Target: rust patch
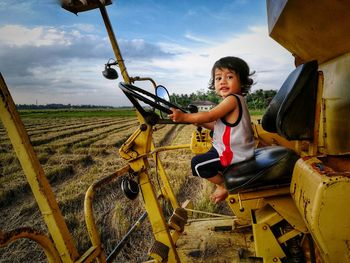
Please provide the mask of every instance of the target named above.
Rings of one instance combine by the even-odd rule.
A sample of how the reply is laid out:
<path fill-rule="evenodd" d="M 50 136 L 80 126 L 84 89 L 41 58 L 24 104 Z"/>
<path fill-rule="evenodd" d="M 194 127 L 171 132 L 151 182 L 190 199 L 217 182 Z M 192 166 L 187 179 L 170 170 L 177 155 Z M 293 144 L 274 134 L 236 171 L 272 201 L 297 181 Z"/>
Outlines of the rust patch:
<path fill-rule="evenodd" d="M 311 164 L 311 167 L 316 171 L 319 173 L 324 174 L 328 174 L 326 175 L 333 173 L 334 173 L 333 169 L 332 169 L 329 167 L 325 165 L 321 162 L 315 162 Z"/>
<path fill-rule="evenodd" d="M 347 258 L 350 259 L 350 240 L 345 240 L 345 242 L 347 249 Z"/>

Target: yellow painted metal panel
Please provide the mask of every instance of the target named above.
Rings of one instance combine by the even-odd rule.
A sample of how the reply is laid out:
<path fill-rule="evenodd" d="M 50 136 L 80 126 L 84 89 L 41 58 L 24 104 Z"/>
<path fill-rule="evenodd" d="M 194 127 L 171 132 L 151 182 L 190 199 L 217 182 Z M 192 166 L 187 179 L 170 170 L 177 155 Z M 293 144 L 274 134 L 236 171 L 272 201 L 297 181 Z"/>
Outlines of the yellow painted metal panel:
<path fill-rule="evenodd" d="M 268 132 L 263 129 L 261 124 L 258 124 L 254 123 L 253 125 L 254 137 L 257 142 L 259 147 L 261 146 L 264 147 L 268 145 L 278 145 L 286 147 L 294 150 L 298 150 L 297 149 L 296 141 L 289 141 L 276 133 L 272 133 Z"/>
<path fill-rule="evenodd" d="M 307 228 L 303 220 L 298 212 L 297 208 L 292 198 L 291 198 L 289 194 L 288 196 L 283 196 L 271 198 L 269 198 L 265 201 L 275 210 L 294 228 L 301 232 L 305 232 L 304 233 L 308 232 Z"/>
<path fill-rule="evenodd" d="M 350 53 L 349 53 L 319 66 L 321 71 L 322 69 L 324 76 L 324 87 L 323 91 L 324 109 L 324 132 L 326 152 L 333 155 L 346 154 L 350 154 L 350 123 L 349 119 L 350 105 Z"/>
<path fill-rule="evenodd" d="M 267 0 L 269 26 L 270 36 L 292 53 L 296 54 L 305 61 L 317 59 L 320 64 L 350 51 L 350 36 L 349 32 L 350 18 L 350 8 L 348 1 L 340 1 L 320 0 L 316 1 L 294 0 Z"/>
<path fill-rule="evenodd" d="M 273 262 L 282 262 L 279 260 L 286 257 L 286 256 L 277 240 L 276 239 L 270 228 L 267 224 L 261 223 L 256 223 L 258 224 L 253 224 L 253 230 L 255 243 L 255 248 L 256 256 L 258 257 L 262 257 L 264 263 Z"/>
<path fill-rule="evenodd" d="M 322 257 L 325 262 L 350 262 L 349 246 L 350 240 L 350 212 L 348 205 L 350 198 L 350 179 L 348 175 L 341 171 L 338 172 L 327 166 L 317 158 L 308 158 L 306 159 L 300 159 L 297 163 L 293 175 L 291 186 L 291 192 L 299 211 L 318 246 Z"/>

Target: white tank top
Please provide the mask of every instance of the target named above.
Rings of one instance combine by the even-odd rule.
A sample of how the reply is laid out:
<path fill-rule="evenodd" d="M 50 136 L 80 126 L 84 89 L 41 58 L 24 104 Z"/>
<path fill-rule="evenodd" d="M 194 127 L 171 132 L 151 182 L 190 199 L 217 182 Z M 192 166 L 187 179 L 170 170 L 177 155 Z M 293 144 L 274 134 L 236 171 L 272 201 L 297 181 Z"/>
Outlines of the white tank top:
<path fill-rule="evenodd" d="M 237 121 L 233 124 L 228 123 L 222 118 L 217 120 L 214 125 L 213 146 L 217 151 L 220 157 L 220 161 L 223 166 L 228 166 L 231 164 L 241 162 L 249 159 L 254 156 L 254 141 L 253 134 L 250 117 L 247 106 L 243 97 L 235 94 L 230 94 L 236 97 L 238 103 L 239 111 L 239 115 Z"/>

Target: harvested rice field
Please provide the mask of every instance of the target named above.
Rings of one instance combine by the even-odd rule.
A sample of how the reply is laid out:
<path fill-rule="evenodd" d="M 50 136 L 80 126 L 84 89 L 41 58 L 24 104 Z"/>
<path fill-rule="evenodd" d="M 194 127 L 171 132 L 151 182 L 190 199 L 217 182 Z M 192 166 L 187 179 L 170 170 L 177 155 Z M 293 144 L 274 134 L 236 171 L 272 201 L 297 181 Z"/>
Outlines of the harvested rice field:
<path fill-rule="evenodd" d="M 127 163 L 119 158 L 118 148 L 133 132 L 138 126 L 138 121 L 132 114 L 97 116 L 90 117 L 70 116 L 54 116 L 47 114 L 36 115 L 32 111 L 31 114 L 22 114 L 22 119 L 39 160 L 51 185 L 67 225 L 73 236 L 75 245 L 81 255 L 91 246 L 85 224 L 83 211 L 85 192 L 92 183 L 114 172 Z M 6 132 L 1 124 L 0 129 L 0 229 L 5 233 L 20 227 L 31 227 L 44 233 L 48 232 L 32 193 Z M 97 224 L 106 254 L 109 254 L 131 226 L 144 211 L 141 198 L 131 201 L 124 196 L 120 188 L 120 178 L 116 182 L 100 190 L 95 197 L 94 210 Z M 201 179 L 190 176 L 190 160 L 193 155 L 189 150 L 183 149 L 161 153 L 161 159 L 170 179 L 170 182 L 179 201 L 182 202 L 189 198 L 193 200 L 196 207 L 216 211 L 221 208 L 209 204 L 207 196 L 212 189 Z M 147 218 L 141 228 L 132 235 L 129 241 L 119 254 L 115 262 L 140 262 L 148 259 L 147 252 L 154 238 Z M 22 239 L 0 249 L 0 262 L 47 262 L 44 251 L 34 242 Z M 156 146 L 182 144 L 188 144 L 195 126 L 179 124 L 177 125 L 155 125 L 154 130 L 154 142 Z M 150 160 L 150 172 L 152 178 L 154 162 Z M 132 205 L 134 209 L 128 209 Z"/>

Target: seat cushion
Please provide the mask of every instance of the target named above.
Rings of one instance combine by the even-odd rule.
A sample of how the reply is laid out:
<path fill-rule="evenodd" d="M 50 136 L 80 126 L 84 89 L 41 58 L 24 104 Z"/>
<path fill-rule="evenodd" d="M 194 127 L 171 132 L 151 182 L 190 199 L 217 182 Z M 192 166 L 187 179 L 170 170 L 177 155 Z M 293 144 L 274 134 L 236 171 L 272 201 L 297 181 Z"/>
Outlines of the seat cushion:
<path fill-rule="evenodd" d="M 279 146 L 268 146 L 270 147 L 259 148 L 255 150 L 255 157 L 247 161 L 234 164 L 228 167 L 223 173 L 225 185 L 229 193 L 236 193 L 243 190 L 254 188 L 288 183 L 290 182 L 295 162 L 297 161 L 298 157 L 295 152 L 287 148 Z"/>
<path fill-rule="evenodd" d="M 277 133 L 285 138 L 289 140 L 308 140 L 313 139 L 316 98 L 318 79 L 318 66 L 317 61 L 311 61 L 297 67 L 288 77 L 278 92 L 269 105 L 262 119 L 262 127 L 267 131 Z"/>

